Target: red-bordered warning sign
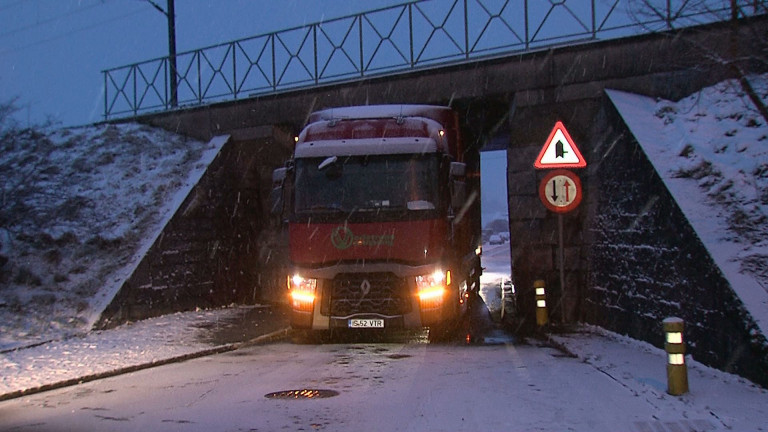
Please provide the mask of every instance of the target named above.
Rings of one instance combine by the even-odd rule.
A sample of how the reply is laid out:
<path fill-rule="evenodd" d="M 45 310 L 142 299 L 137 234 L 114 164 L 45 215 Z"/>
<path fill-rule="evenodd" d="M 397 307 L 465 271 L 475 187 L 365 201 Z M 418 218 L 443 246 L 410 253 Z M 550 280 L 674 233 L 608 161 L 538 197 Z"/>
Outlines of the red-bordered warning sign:
<path fill-rule="evenodd" d="M 566 213 L 575 209 L 580 203 L 583 195 L 581 181 L 577 175 L 569 171 L 562 169 L 557 169 L 547 174 L 539 185 L 539 195 L 542 202 L 549 210 L 558 213 Z"/>
<path fill-rule="evenodd" d="M 586 161 L 578 148 L 561 121 L 557 121 L 536 160 L 534 164 L 534 168 L 541 169 L 570 168 L 584 168 L 587 166 Z"/>

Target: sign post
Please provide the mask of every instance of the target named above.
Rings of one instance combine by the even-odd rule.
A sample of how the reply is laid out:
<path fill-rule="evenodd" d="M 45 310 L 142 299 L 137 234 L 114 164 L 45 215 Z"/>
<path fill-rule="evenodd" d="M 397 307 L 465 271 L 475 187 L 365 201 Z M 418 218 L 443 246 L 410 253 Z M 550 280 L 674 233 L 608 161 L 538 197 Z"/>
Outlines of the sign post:
<path fill-rule="evenodd" d="M 534 163 L 535 169 L 554 169 L 544 177 L 539 186 L 539 196 L 545 207 L 558 215 L 558 255 L 560 284 L 562 295 L 561 304 L 565 304 L 566 293 L 564 263 L 563 214 L 571 211 L 578 207 L 582 199 L 582 186 L 578 175 L 563 168 L 586 168 L 586 161 L 561 121 L 557 121 Z M 563 309 L 563 322 L 567 315 Z"/>

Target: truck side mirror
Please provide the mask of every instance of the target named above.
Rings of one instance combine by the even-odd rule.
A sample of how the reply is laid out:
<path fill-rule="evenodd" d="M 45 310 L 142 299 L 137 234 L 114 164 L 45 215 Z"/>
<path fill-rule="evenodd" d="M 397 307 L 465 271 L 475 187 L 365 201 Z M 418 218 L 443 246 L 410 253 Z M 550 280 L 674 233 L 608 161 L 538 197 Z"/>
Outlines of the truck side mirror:
<path fill-rule="evenodd" d="M 283 167 L 274 170 L 272 176 L 272 183 L 273 181 L 272 189 L 270 193 L 270 197 L 271 207 L 270 212 L 273 216 L 277 216 L 281 214 L 283 209 L 283 186 L 287 173 L 287 168 Z"/>
<path fill-rule="evenodd" d="M 466 174 L 466 164 L 461 162 L 451 162 L 449 172 L 450 177 L 454 178 L 459 177 L 464 177 Z"/>
<path fill-rule="evenodd" d="M 451 189 L 451 206 L 454 211 L 457 211 L 462 208 L 466 199 L 466 183 L 458 178 L 466 177 L 466 164 L 461 162 L 451 162 L 449 170 Z"/>
<path fill-rule="evenodd" d="M 466 182 L 455 179 L 451 181 L 451 207 L 455 212 L 460 210 L 463 206 L 466 200 Z"/>
<path fill-rule="evenodd" d="M 274 170 L 272 176 L 273 187 L 277 186 L 277 185 L 281 186 L 287 175 L 287 170 L 289 170 L 285 167 L 281 167 Z"/>

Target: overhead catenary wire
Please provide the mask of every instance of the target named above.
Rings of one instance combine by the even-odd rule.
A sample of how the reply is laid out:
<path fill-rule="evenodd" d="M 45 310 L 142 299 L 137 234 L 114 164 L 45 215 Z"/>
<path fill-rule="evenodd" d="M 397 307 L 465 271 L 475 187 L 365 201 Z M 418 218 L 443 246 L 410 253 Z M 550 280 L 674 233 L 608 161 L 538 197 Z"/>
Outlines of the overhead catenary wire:
<path fill-rule="evenodd" d="M 51 23 L 89 10 L 104 4 L 100 2 L 101 3 L 96 3 L 80 8 L 68 12 L 60 15 L 56 15 L 36 22 L 35 23 L 22 26 L 0 33 L 0 38 L 11 36 Z"/>
<path fill-rule="evenodd" d="M 4 49 L 0 49 L 0 54 L 3 54 L 29 48 L 43 44 L 56 41 L 77 33 L 109 24 L 141 13 L 145 13 L 146 9 L 138 9 L 106 20 L 102 20 L 96 23 L 76 28 L 63 33 L 58 34 L 48 38 L 43 39 L 23 45 Z"/>

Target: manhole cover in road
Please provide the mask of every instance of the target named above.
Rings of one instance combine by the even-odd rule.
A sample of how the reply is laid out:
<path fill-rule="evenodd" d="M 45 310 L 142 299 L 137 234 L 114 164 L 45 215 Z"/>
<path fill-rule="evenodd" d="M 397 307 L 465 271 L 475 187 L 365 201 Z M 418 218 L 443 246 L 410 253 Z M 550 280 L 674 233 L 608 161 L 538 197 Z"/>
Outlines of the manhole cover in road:
<path fill-rule="evenodd" d="M 297 390 L 288 390 L 270 393 L 266 394 L 265 397 L 271 399 L 316 399 L 333 397 L 339 395 L 339 392 L 333 390 L 321 389 L 301 389 Z"/>

